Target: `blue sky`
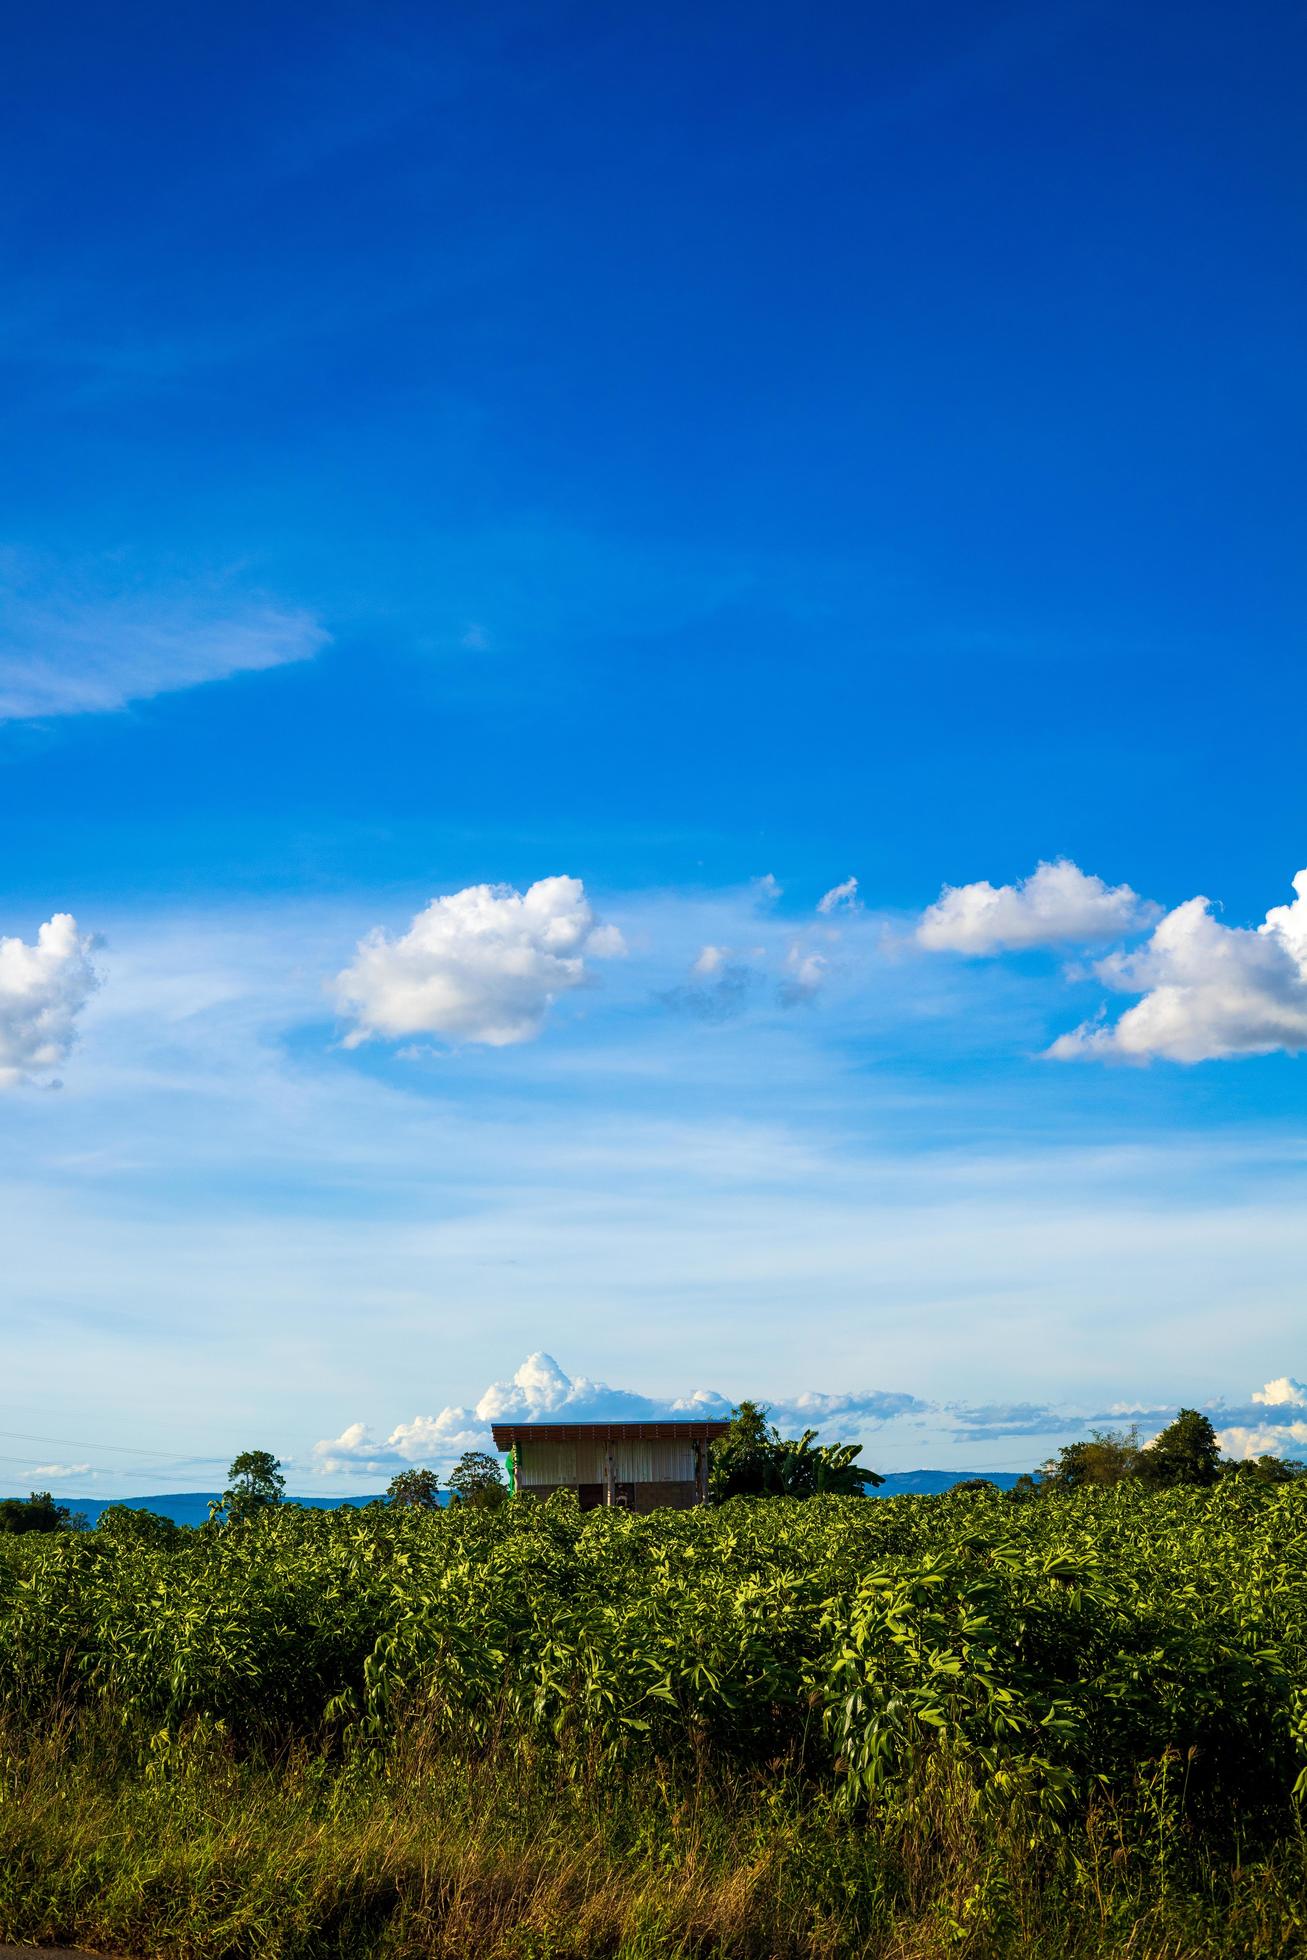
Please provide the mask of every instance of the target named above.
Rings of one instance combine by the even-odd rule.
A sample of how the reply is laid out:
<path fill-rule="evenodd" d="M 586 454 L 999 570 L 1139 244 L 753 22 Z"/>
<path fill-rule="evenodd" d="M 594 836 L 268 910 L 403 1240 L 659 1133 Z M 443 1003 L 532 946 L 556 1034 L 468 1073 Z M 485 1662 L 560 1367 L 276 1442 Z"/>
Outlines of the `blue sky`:
<path fill-rule="evenodd" d="M 0 1483 L 152 1489 L 202 1482 L 245 1444 L 275 1447 L 304 1488 L 364 1488 L 395 1460 L 438 1460 L 494 1411 L 753 1393 L 867 1443 L 872 1462 L 1021 1466 L 1107 1412 L 1220 1405 L 1232 1448 L 1305 1446 L 1307 910 L 1291 882 L 1307 861 L 1301 732 L 1304 17 L 1287 6 L 758 8 L 227 8 L 219 24 L 185 9 L 132 5 L 25 19 L 10 38 L 3 89 L 0 556 L 0 1174 L 8 1364 L 0 1390 Z"/>

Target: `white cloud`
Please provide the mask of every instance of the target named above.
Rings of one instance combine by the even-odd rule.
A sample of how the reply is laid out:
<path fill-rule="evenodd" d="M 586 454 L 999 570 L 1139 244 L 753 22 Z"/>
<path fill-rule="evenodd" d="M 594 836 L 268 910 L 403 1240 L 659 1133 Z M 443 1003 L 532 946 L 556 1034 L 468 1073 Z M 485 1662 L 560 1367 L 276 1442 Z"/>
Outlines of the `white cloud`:
<path fill-rule="evenodd" d="M 917 941 L 927 949 L 977 955 L 1064 944 L 1084 944 L 1109 939 L 1151 922 L 1159 909 L 1142 901 L 1128 885 L 1109 887 L 1098 877 L 1084 873 L 1068 859 L 1040 863 L 1029 879 L 997 887 L 984 880 L 960 887 L 945 886 L 938 901 L 923 912 L 917 928 Z"/>
<path fill-rule="evenodd" d="M 638 1419 L 669 1414 L 683 1405 L 656 1401 L 636 1393 L 610 1388 L 607 1384 L 582 1376 L 570 1379 L 550 1354 L 536 1351 L 523 1362 L 510 1380 L 491 1383 L 476 1405 L 476 1415 L 481 1421 L 504 1420 L 530 1421 L 566 1415 L 581 1419 Z M 723 1397 L 702 1392 L 715 1408 L 729 1406 Z"/>
<path fill-rule="evenodd" d="M 775 903 L 783 894 L 783 889 L 774 875 L 769 872 L 753 878 L 750 888 L 757 902 L 765 904 Z"/>
<path fill-rule="evenodd" d="M 1143 1061 L 1155 1056 L 1185 1062 L 1307 1048 L 1307 872 L 1294 878 L 1295 902 L 1272 909 L 1259 928 L 1228 928 L 1213 917 L 1209 899 L 1198 896 L 1178 906 L 1162 919 L 1145 945 L 1133 953 L 1112 955 L 1094 968 L 1098 976 L 1114 990 L 1144 995 L 1113 1024 L 1089 1023 L 1058 1039 L 1048 1052 L 1057 1059 L 1103 1058 Z"/>
<path fill-rule="evenodd" d="M 1005 1442 L 1010 1446 L 999 1468 L 1031 1468 L 1061 1441 L 1131 1420 L 1149 1441 L 1176 1415 L 1175 1404 L 1144 1408 L 1120 1404 L 1106 1411 L 1039 1403 L 936 1403 L 902 1391 L 851 1389 L 837 1392 L 804 1391 L 763 1399 L 773 1423 L 787 1436 L 812 1428 L 822 1441 L 864 1441 L 872 1468 L 907 1458 L 912 1467 L 946 1447 L 955 1464 L 983 1463 L 987 1446 Z M 376 1443 L 364 1423 L 351 1424 L 339 1437 L 314 1446 L 319 1473 L 382 1476 L 413 1463 L 447 1466 L 466 1449 L 493 1450 L 493 1422 L 669 1420 L 679 1418 L 724 1419 L 731 1413 L 732 1397 L 704 1388 L 676 1397 L 649 1396 L 581 1375 L 571 1378 L 551 1355 L 539 1350 L 527 1357 L 511 1378 L 491 1383 L 473 1407 L 455 1405 L 395 1426 L 384 1444 Z M 1205 1402 L 1225 1455 L 1289 1454 L 1307 1442 L 1307 1387 L 1286 1375 L 1255 1391 L 1249 1403 L 1229 1403 L 1222 1396 Z M 737 1387 L 737 1396 L 752 1392 L 746 1383 Z"/>
<path fill-rule="evenodd" d="M 1236 1425 L 1216 1430 L 1217 1442 L 1224 1454 L 1239 1459 L 1253 1458 L 1265 1454 L 1288 1455 L 1287 1445 L 1307 1445 L 1307 1420 L 1273 1427 Z"/>
<path fill-rule="evenodd" d="M 357 1019 L 344 1045 L 353 1047 L 375 1035 L 394 1038 L 426 1033 L 498 1047 L 528 1041 L 540 1032 L 546 1013 L 557 996 L 583 985 L 588 977 L 584 959 L 619 956 L 626 949 L 618 929 L 598 924 L 579 879 L 560 875 L 537 881 L 523 894 L 507 886 L 477 885 L 432 901 L 400 938 L 392 939 L 379 927 L 360 942 L 354 963 L 339 975 L 334 987 L 339 1005 Z"/>
<path fill-rule="evenodd" d="M 1262 1389 L 1254 1391 L 1251 1399 L 1254 1403 L 1275 1407 L 1291 1406 L 1296 1407 L 1307 1407 L 1307 1384 L 1286 1375 L 1267 1382 Z"/>
<path fill-rule="evenodd" d="M 104 591 L 99 576 L 88 583 L 75 572 L 53 577 L 47 568 L 24 566 L 11 554 L 0 566 L 0 585 L 6 601 L 6 626 L 0 638 L 0 721 L 114 710 L 126 704 L 242 672 L 258 671 L 309 658 L 326 644 L 329 636 L 311 614 L 266 603 L 237 602 L 220 588 L 196 587 L 186 591 Z"/>
<path fill-rule="evenodd" d="M 826 915 L 841 909 L 850 910 L 858 910 L 858 881 L 855 876 L 851 876 L 827 891 L 819 901 L 816 909 L 819 914 Z"/>
<path fill-rule="evenodd" d="M 364 1423 L 353 1423 L 338 1437 L 315 1444 L 314 1455 L 321 1475 L 346 1472 L 380 1474 L 408 1463 L 447 1463 L 466 1449 L 493 1449 L 492 1424 L 498 1421 L 630 1421 L 729 1417 L 732 1400 L 715 1390 L 699 1389 L 676 1398 L 659 1398 L 613 1387 L 585 1376 L 569 1377 L 551 1355 L 540 1350 L 528 1356 L 510 1379 L 491 1383 L 473 1407 L 448 1406 L 435 1416 L 418 1416 L 393 1428 L 384 1446 L 376 1443 Z M 928 1407 L 909 1394 L 869 1390 L 835 1395 L 809 1393 L 772 1405 L 772 1419 L 787 1430 L 811 1427 L 831 1434 L 843 1425 L 846 1433 Z"/>
<path fill-rule="evenodd" d="M 29 1474 L 33 1480 L 47 1479 L 52 1482 L 95 1475 L 88 1463 L 67 1464 L 55 1463 L 35 1465 Z"/>
<path fill-rule="evenodd" d="M 414 1463 L 452 1463 L 464 1450 L 486 1448 L 491 1440 L 485 1426 L 477 1423 L 468 1410 L 447 1409 L 436 1417 L 417 1417 L 410 1423 L 397 1424 L 383 1444 L 375 1439 L 367 1425 L 359 1421 L 345 1427 L 340 1436 L 318 1442 L 313 1447 L 314 1468 L 318 1475 L 348 1474 L 387 1479 L 397 1471 Z"/>
<path fill-rule="evenodd" d="M 76 1037 L 76 1018 L 99 982 L 91 958 L 93 940 L 80 934 L 73 916 L 60 912 L 39 928 L 36 944 L 30 945 L 17 937 L 0 938 L 0 1089 L 47 1075 L 66 1060 Z"/>

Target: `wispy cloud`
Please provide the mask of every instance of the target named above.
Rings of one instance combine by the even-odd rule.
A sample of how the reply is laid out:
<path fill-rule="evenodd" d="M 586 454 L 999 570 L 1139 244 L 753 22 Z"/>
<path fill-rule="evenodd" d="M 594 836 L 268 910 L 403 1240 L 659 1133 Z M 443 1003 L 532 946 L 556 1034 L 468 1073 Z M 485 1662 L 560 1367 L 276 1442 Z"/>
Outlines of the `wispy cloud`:
<path fill-rule="evenodd" d="M 0 561 L 0 588 L 5 602 L 0 641 L 0 721 L 113 711 L 130 703 L 245 672 L 255 672 L 310 658 L 326 644 L 329 636 L 312 614 L 236 593 L 222 581 L 154 586 L 113 578 L 114 567 L 51 568 L 9 552 Z"/>
<path fill-rule="evenodd" d="M 735 954 L 730 948 L 709 944 L 702 947 L 691 966 L 689 979 L 685 984 L 662 991 L 658 997 L 671 1011 L 710 1023 L 735 1019 L 744 1013 L 758 975 L 747 959 Z"/>
<path fill-rule="evenodd" d="M 826 892 L 818 902 L 816 910 L 819 914 L 825 916 L 841 910 L 854 910 L 858 908 L 858 878 L 851 876 Z"/>
<path fill-rule="evenodd" d="M 744 891 L 605 896 L 633 950 L 546 1040 L 504 1049 L 465 1044 L 433 1064 L 397 1064 L 380 1044 L 341 1053 L 322 994 L 378 900 L 252 902 L 227 910 L 100 912 L 103 983 L 79 1013 L 80 1042 L 64 1095 L 8 1096 L 0 1129 L 0 1209 L 12 1379 L 59 1385 L 41 1429 L 69 1439 L 70 1460 L 97 1459 L 82 1437 L 228 1459 L 249 1443 L 308 1461 L 313 1442 L 367 1421 L 382 1451 L 398 1424 L 476 1402 L 503 1360 L 566 1338 L 599 1378 L 672 1400 L 700 1386 L 787 1402 L 868 1384 L 930 1405 L 874 1430 L 877 1467 L 1022 1462 L 1046 1449 L 1039 1434 L 980 1442 L 948 1409 L 960 1399 L 995 1432 L 1037 1419 L 993 1411 L 1049 1408 L 1049 1442 L 1062 1422 L 1120 1399 L 1197 1401 L 1257 1361 L 1256 1380 L 1293 1379 L 1307 1242 L 1303 1142 L 1284 1126 L 1233 1124 L 1222 1135 L 1177 1132 L 1173 1109 L 1143 1076 L 1122 1082 L 1144 1130 L 1126 1147 L 1081 1103 L 1062 1120 L 1081 1079 L 1043 1073 L 1045 1105 L 1032 1111 L 1030 1082 L 959 1074 L 925 1082 L 917 1062 L 949 1038 L 934 1015 L 913 1022 L 923 987 L 958 989 L 955 969 L 923 958 L 861 971 L 877 947 L 875 916 L 849 921 L 820 1016 L 754 1009 L 719 1038 L 649 1005 L 650 979 L 683 980 L 701 948 L 767 946 L 773 983 L 794 936 L 825 945 L 815 887 L 803 917 L 759 918 Z M 912 1067 L 864 1064 L 917 1028 Z M 967 986 L 1005 988 L 999 968 Z M 308 1351 L 312 1378 L 288 1399 Z M 1244 1426 L 1275 1419 L 1259 1402 Z"/>

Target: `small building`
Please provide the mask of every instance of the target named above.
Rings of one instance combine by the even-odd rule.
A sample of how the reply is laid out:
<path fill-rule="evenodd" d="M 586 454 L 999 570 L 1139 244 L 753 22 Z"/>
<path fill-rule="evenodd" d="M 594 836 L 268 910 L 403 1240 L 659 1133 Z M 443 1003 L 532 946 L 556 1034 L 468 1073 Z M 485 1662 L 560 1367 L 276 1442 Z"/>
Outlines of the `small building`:
<path fill-rule="evenodd" d="M 510 1490 L 545 1497 L 562 1488 L 576 1491 L 582 1510 L 610 1505 L 644 1513 L 660 1508 L 690 1508 L 708 1501 L 708 1447 L 728 1428 L 724 1420 L 671 1420 L 635 1422 L 493 1423 L 495 1447 L 507 1453 Z"/>

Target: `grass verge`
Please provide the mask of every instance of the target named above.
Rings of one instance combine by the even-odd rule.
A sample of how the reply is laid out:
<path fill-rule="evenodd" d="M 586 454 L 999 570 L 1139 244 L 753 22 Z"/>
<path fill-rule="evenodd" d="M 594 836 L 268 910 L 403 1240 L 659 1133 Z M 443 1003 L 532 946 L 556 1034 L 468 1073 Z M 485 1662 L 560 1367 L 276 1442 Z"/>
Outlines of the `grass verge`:
<path fill-rule="evenodd" d="M 928 1960 L 954 1954 L 1045 1960 L 1282 1960 L 1307 1951 L 1307 1855 L 1300 1839 L 1257 1862 L 1216 1864 L 1178 1845 L 1167 1864 L 1125 1838 L 1107 1810 L 1052 1834 L 1032 1819 L 988 1814 L 941 1759 L 908 1811 L 858 1824 L 787 1771 L 725 1780 L 646 1769 L 626 1776 L 600 1766 L 567 1777 L 524 1759 L 462 1761 L 413 1741 L 383 1756 L 335 1760 L 300 1745 L 275 1760 L 240 1759 L 218 1726 L 199 1724 L 181 1737 L 136 1738 L 107 1717 L 53 1725 L 39 1741 L 0 1738 L 0 1938 L 178 1960 L 447 1960 L 664 1960 L 667 1956 L 720 1956 L 720 1960 Z"/>

